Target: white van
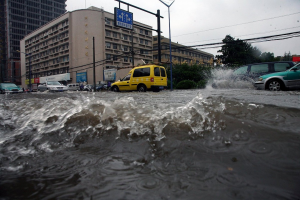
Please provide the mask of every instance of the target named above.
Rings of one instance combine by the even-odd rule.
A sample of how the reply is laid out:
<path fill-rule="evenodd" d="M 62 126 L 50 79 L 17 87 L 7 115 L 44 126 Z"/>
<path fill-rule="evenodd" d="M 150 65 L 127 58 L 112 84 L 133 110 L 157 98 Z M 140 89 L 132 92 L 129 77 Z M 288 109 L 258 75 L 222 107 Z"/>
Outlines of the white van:
<path fill-rule="evenodd" d="M 67 89 L 70 91 L 80 91 L 80 84 L 78 83 L 72 83 L 67 85 Z"/>

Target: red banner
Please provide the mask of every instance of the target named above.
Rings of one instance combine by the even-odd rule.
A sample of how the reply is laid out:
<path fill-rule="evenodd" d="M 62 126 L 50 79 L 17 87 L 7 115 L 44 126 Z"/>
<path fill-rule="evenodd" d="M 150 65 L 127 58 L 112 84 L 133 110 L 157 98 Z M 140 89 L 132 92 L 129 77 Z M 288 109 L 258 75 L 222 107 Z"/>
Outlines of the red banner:
<path fill-rule="evenodd" d="M 300 62 L 300 56 L 296 56 L 298 57 L 293 57 L 293 60 L 291 61 L 296 62 Z"/>
<path fill-rule="evenodd" d="M 34 83 L 39 83 L 39 81 L 40 83 L 39 78 L 34 78 Z"/>

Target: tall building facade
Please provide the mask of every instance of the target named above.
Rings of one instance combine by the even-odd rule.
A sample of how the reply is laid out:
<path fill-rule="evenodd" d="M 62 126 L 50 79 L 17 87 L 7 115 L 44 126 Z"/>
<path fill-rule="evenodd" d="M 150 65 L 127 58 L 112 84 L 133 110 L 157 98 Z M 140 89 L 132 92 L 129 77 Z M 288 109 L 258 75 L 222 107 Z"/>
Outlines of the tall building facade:
<path fill-rule="evenodd" d="M 65 7 L 66 7 L 65 0 L 0 0 L 0 57 L 1 61 L 0 65 L 1 67 L 0 74 L 1 72 L 0 81 L 5 82 L 13 82 L 20 86 L 21 82 L 20 59 L 20 53 L 18 52 L 20 49 L 20 40 L 24 38 L 24 36 L 28 34 L 52 20 L 65 13 L 66 11 Z"/>
<path fill-rule="evenodd" d="M 188 47 L 174 42 L 173 41 L 171 45 L 172 51 L 172 63 L 191 63 L 202 64 L 206 66 L 212 66 L 213 64 L 214 55 L 210 53 L 189 47 Z M 170 49 L 169 38 L 163 37 L 161 37 L 161 62 L 166 63 L 170 62 Z M 154 42 L 153 47 L 153 60 L 154 62 L 158 62 L 158 36 L 154 36 L 153 38 Z"/>
<path fill-rule="evenodd" d="M 127 74 L 133 65 L 137 65 L 150 62 L 152 61 L 152 35 L 151 26 L 134 21 L 133 31 L 114 26 L 114 14 L 105 11 L 91 6 L 90 8 L 68 12 L 31 33 L 21 40 L 21 50 L 27 54 L 21 54 L 21 62 L 22 74 L 27 75 L 22 77 L 22 86 L 26 88 L 29 83 L 29 74 L 31 74 L 31 84 L 37 84 L 45 80 L 55 80 L 70 83 L 81 82 L 82 79 L 79 80 L 79 74 L 88 83 L 93 84 L 94 75 L 93 64 L 93 53 L 95 52 L 95 82 L 106 81 L 104 74 L 109 69 L 116 70 L 116 79 L 121 78 Z M 132 58 L 132 49 L 135 54 Z"/>

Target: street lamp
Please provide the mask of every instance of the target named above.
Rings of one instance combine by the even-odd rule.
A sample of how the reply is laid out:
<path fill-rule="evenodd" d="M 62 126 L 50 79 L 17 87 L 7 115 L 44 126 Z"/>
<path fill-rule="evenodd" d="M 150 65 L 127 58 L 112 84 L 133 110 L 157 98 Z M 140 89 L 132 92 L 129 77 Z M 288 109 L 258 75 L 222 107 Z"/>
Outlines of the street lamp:
<path fill-rule="evenodd" d="M 162 1 L 162 0 L 158 0 L 168 7 L 168 11 L 169 25 L 169 37 L 170 53 L 170 70 L 171 78 L 170 76 L 171 80 L 171 91 L 173 90 L 173 86 L 172 73 L 172 56 L 171 41 L 171 34 L 170 19 L 170 8 L 172 4 L 173 4 L 175 0 L 170 4 L 169 5 Z"/>
<path fill-rule="evenodd" d="M 28 53 L 20 52 L 18 49 L 17 52 L 25 54 L 27 56 L 29 56 L 29 91 L 32 92 L 31 81 L 31 53 L 27 54 Z"/>

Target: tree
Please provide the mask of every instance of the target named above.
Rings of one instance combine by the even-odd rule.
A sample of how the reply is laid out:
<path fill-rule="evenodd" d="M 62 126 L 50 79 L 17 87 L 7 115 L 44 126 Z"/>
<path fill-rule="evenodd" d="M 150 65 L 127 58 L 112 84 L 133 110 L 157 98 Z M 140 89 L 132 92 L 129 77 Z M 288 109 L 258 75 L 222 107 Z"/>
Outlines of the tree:
<path fill-rule="evenodd" d="M 280 60 L 274 57 L 274 53 L 269 52 L 265 52 L 261 54 L 260 57 L 261 62 L 269 62 L 278 61 Z"/>
<path fill-rule="evenodd" d="M 292 56 L 290 52 L 286 53 L 285 51 L 283 58 L 282 57 L 282 61 L 292 61 Z"/>
<path fill-rule="evenodd" d="M 221 49 L 221 50 L 217 51 L 223 54 L 221 55 L 217 55 L 216 58 L 222 60 L 222 63 L 230 67 L 238 66 L 242 65 L 259 61 L 259 57 L 261 53 L 261 52 L 258 48 L 254 47 L 253 47 L 248 43 L 242 40 L 236 39 L 236 40 L 232 37 L 230 35 L 226 35 L 226 37 L 222 40 L 224 44 Z"/>

